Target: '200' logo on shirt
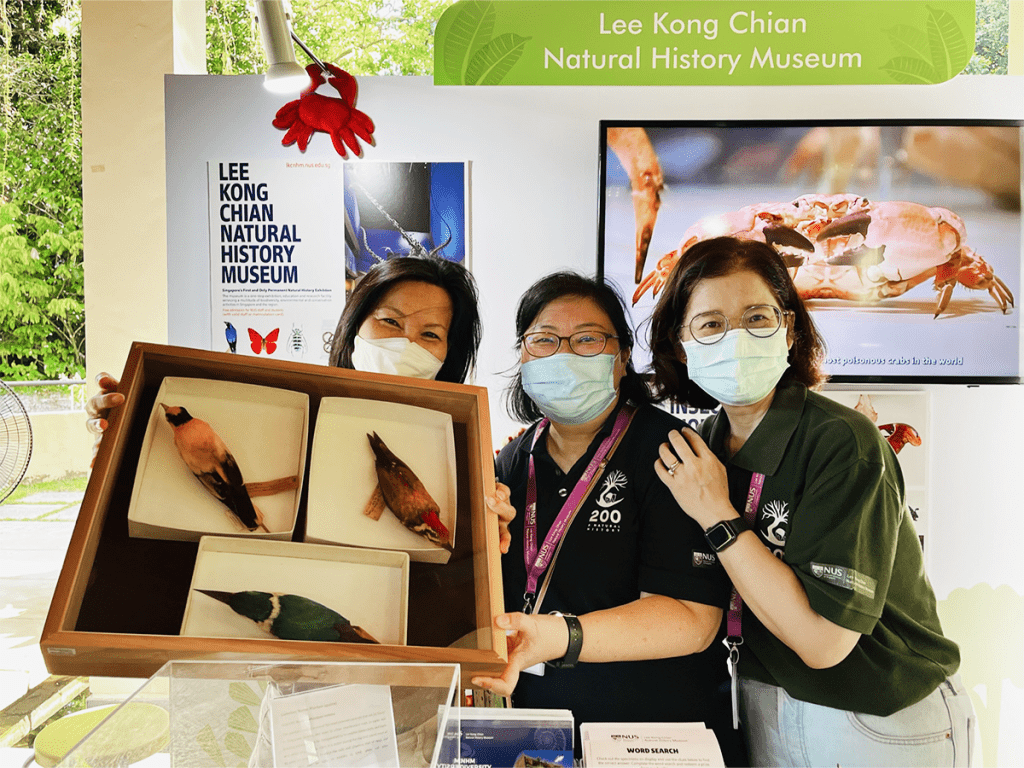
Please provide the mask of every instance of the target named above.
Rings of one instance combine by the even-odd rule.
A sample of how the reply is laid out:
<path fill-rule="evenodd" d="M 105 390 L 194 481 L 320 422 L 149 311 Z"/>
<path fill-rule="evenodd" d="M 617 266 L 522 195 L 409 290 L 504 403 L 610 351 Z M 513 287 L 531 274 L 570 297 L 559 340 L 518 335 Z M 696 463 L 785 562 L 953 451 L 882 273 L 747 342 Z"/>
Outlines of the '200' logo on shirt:
<path fill-rule="evenodd" d="M 622 516 L 622 512 L 615 508 L 623 499 L 616 493 L 624 488 L 628 481 L 626 475 L 622 471 L 616 470 L 606 476 L 596 499 L 599 508 L 591 511 L 588 518 L 587 531 L 612 532 L 619 532 Z"/>

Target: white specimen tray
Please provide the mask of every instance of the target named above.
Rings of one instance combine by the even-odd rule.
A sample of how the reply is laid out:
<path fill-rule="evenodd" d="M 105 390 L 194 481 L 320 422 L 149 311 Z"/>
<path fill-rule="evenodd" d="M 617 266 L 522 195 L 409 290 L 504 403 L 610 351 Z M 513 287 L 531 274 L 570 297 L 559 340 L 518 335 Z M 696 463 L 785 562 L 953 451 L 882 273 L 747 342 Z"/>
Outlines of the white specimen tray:
<path fill-rule="evenodd" d="M 411 468 L 439 507 L 441 521 L 451 534 L 451 546 L 455 544 L 456 502 L 456 462 L 451 414 L 404 404 L 357 398 L 322 398 L 318 414 L 310 462 L 310 474 L 305 541 L 405 551 L 414 562 L 448 563 L 450 552 L 407 529 L 388 508 L 376 521 L 362 513 L 377 484 L 374 456 L 366 434 L 376 432 L 391 451 Z"/>
<path fill-rule="evenodd" d="M 207 534 L 290 540 L 294 530 L 306 457 L 310 398 L 305 393 L 241 383 L 192 378 L 166 377 L 162 382 L 150 415 L 142 447 L 128 514 L 129 535 L 133 537 L 195 541 Z M 208 422 L 235 458 L 245 482 L 267 481 L 299 475 L 299 488 L 253 499 L 269 531 L 249 532 L 192 474 L 175 446 L 172 427 L 167 422 L 161 404 L 184 407 L 194 417 Z"/>
<path fill-rule="evenodd" d="M 236 613 L 224 603 L 194 590 L 201 589 L 230 592 L 261 591 L 301 595 L 333 609 L 385 645 L 405 645 L 407 634 L 409 559 L 405 553 L 311 544 L 222 537 L 203 537 L 200 542 L 181 631 L 182 636 L 265 638 L 273 637 L 250 620 Z"/>

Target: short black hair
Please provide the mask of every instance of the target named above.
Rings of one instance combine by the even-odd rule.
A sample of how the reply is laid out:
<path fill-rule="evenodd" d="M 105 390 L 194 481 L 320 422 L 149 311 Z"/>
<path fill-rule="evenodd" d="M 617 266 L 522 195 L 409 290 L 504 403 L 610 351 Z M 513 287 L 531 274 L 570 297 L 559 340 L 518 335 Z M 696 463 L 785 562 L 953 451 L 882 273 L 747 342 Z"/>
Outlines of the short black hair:
<path fill-rule="evenodd" d="M 632 356 L 634 333 L 629 321 L 625 303 L 618 289 L 611 282 L 570 271 L 560 271 L 546 276 L 534 283 L 521 297 L 516 311 L 516 349 L 521 351 L 523 337 L 543 309 L 553 301 L 568 296 L 578 297 L 592 300 L 605 312 L 615 330 L 621 351 L 629 352 L 625 374 L 620 384 L 620 396 L 639 404 L 650 402 L 651 397 L 646 383 L 633 367 Z M 505 391 L 506 409 L 511 417 L 523 423 L 530 423 L 544 416 L 523 389 L 521 373 L 517 365 L 516 373 Z"/>
<path fill-rule="evenodd" d="M 475 367 L 482 331 L 478 303 L 478 293 L 474 278 L 462 264 L 434 256 L 407 256 L 390 258 L 373 266 L 358 282 L 348 299 L 332 339 L 329 365 L 350 369 L 354 368 L 351 356 L 358 330 L 371 312 L 375 310 L 387 292 L 403 281 L 423 282 L 443 288 L 450 297 L 453 313 L 448 335 L 448 350 L 444 361 L 434 380 L 463 384 Z"/>
<path fill-rule="evenodd" d="M 650 328 L 654 398 L 659 402 L 667 399 L 701 408 L 717 408 L 718 402 L 689 379 L 686 364 L 679 360 L 681 327 L 692 292 L 702 280 L 725 276 L 741 271 L 749 271 L 759 276 L 769 288 L 782 309 L 794 313 L 792 330 L 795 337 L 788 356 L 789 365 L 779 382 L 798 381 L 813 389 L 819 387 L 827 378 L 823 370 L 826 351 L 825 343 L 796 289 L 782 257 L 769 245 L 763 242 L 732 237 L 718 237 L 699 242 L 683 252 L 671 273 L 653 312 Z"/>

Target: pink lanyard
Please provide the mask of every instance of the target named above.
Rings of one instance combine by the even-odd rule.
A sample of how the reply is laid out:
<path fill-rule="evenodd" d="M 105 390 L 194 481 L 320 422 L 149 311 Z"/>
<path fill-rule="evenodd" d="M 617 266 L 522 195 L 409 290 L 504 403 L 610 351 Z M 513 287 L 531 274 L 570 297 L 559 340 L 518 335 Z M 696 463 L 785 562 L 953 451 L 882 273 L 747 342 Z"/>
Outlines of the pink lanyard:
<path fill-rule="evenodd" d="M 573 514 L 584 498 L 592 480 L 597 472 L 603 469 L 603 462 L 610 449 L 628 425 L 634 409 L 624 406 L 617 415 L 611 434 L 604 439 L 557 516 L 539 550 L 537 544 L 537 487 L 533 450 L 549 423 L 546 417 L 537 426 L 531 446 L 524 526 L 524 556 L 527 578 L 523 612 L 530 613 L 540 577 L 549 565 L 556 547 L 564 535 Z"/>
<path fill-rule="evenodd" d="M 728 666 L 731 682 L 733 724 L 734 730 L 739 728 L 738 707 L 738 669 L 739 647 L 743 642 L 741 625 L 742 621 L 742 599 L 734 587 L 731 594 L 727 618 L 727 637 L 722 641 L 729 650 Z M 755 472 L 752 476 L 747 496 L 743 518 L 751 529 L 756 531 L 756 516 L 765 478 L 764 474 Z"/>

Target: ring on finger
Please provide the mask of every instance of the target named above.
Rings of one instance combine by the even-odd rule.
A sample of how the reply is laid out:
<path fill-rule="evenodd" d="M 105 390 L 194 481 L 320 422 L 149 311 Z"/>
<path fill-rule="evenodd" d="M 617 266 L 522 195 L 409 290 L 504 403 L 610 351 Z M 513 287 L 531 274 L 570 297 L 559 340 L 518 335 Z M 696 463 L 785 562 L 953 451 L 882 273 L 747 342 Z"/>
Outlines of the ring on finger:
<path fill-rule="evenodd" d="M 677 459 L 671 466 L 667 466 L 666 469 L 669 475 L 674 477 L 675 470 L 679 465 L 680 463 Z"/>

